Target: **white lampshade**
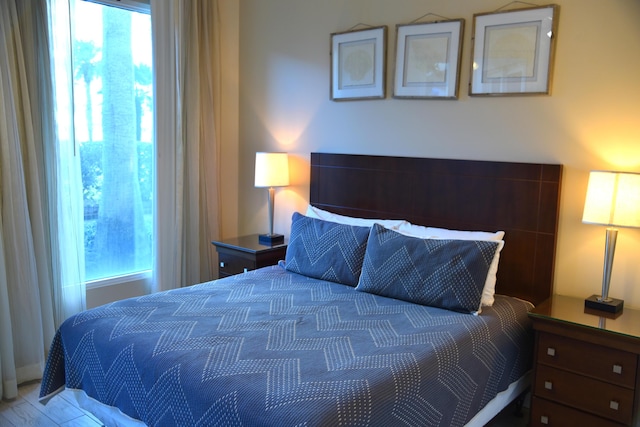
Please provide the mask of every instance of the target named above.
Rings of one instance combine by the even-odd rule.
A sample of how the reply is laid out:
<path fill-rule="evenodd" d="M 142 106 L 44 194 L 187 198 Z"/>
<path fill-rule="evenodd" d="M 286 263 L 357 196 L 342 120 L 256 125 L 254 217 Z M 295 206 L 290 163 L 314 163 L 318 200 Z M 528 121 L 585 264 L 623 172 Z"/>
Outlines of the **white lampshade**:
<path fill-rule="evenodd" d="M 288 157 L 287 153 L 278 153 L 256 152 L 255 171 L 255 187 L 272 187 L 289 186 L 289 176 Z"/>
<path fill-rule="evenodd" d="M 590 174 L 582 221 L 586 223 L 606 225 L 613 227 L 640 227 L 640 174 L 636 173 L 605 171 L 592 171 Z"/>

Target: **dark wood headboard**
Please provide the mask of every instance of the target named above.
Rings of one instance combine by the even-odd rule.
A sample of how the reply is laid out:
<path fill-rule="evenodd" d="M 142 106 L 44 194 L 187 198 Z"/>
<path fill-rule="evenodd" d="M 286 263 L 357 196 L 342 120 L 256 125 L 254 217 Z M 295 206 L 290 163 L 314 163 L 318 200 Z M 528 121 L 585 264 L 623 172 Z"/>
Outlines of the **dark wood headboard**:
<path fill-rule="evenodd" d="M 552 292 L 562 172 L 562 165 L 379 156 L 317 153 L 311 153 L 310 204 L 337 213 L 365 218 L 404 219 L 416 224 L 460 230 L 505 231 L 505 245 L 501 253 L 496 292 L 525 299 L 538 304 L 550 296 Z"/>

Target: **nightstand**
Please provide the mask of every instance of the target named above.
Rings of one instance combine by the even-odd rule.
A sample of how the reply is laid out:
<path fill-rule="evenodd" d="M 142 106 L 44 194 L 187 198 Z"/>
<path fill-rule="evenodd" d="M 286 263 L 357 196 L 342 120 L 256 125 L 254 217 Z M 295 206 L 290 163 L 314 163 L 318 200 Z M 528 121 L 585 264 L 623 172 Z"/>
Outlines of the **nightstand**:
<path fill-rule="evenodd" d="M 265 245 L 259 243 L 258 234 L 236 237 L 212 242 L 218 252 L 219 262 L 218 276 L 221 278 L 245 272 L 270 265 L 275 265 L 280 260 L 285 260 L 287 244 L 284 243 L 271 246 Z"/>
<path fill-rule="evenodd" d="M 584 307 L 584 299 L 555 295 L 535 308 L 530 314 L 535 332 L 535 354 L 530 426 L 640 426 L 640 364 L 640 310 L 625 308 L 616 318 L 609 313 L 595 312 Z"/>

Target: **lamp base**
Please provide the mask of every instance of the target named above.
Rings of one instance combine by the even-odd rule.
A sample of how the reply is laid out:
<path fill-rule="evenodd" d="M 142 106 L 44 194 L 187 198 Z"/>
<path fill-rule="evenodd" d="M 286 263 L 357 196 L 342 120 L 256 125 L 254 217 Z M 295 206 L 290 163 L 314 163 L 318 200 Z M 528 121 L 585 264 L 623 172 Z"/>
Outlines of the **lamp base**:
<path fill-rule="evenodd" d="M 284 235 L 280 234 L 260 234 L 259 237 L 259 243 L 263 245 L 272 246 L 282 244 L 284 243 Z"/>
<path fill-rule="evenodd" d="M 585 299 L 585 307 L 596 310 L 605 311 L 611 313 L 616 313 L 622 311 L 623 307 L 624 301 L 619 299 L 610 298 L 609 297 L 610 301 L 599 301 L 600 295 L 593 295 Z"/>

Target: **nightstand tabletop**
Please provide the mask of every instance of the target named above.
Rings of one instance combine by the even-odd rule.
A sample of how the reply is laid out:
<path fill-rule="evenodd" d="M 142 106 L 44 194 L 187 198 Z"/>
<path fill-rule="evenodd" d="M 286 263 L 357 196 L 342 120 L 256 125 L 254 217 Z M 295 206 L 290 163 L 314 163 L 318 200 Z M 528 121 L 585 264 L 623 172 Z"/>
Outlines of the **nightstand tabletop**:
<path fill-rule="evenodd" d="M 222 247 L 249 253 L 256 253 L 278 249 L 287 246 L 287 240 L 283 243 L 274 245 L 273 246 L 260 244 L 258 234 L 251 234 L 253 235 L 248 235 L 213 241 L 212 243 L 218 247 Z"/>
<path fill-rule="evenodd" d="M 584 308 L 584 299 L 573 297 L 557 295 L 553 296 L 533 309 L 530 316 L 540 319 L 560 322 L 612 333 L 634 338 L 640 339 L 640 310 L 625 307 L 621 313 L 615 317 L 609 313 L 603 312 L 603 313 Z"/>

